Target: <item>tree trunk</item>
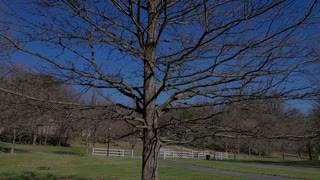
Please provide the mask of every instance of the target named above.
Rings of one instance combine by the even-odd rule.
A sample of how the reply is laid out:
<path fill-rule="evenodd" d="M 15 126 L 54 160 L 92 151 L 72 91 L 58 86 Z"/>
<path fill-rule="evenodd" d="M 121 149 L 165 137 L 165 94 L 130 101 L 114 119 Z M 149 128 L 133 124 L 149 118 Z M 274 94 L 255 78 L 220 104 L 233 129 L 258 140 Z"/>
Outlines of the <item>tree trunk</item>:
<path fill-rule="evenodd" d="M 108 135 L 107 148 L 107 158 L 109 156 L 110 146 L 110 139 L 111 141 L 110 135 L 110 131 Z"/>
<path fill-rule="evenodd" d="M 44 141 L 43 145 L 47 145 L 48 136 L 49 132 L 49 129 L 46 125 L 45 130 Z"/>
<path fill-rule="evenodd" d="M 232 159 L 236 160 L 236 156 L 238 149 L 238 138 L 236 134 L 236 138 L 234 140 L 234 144 L 233 148 L 234 158 Z M 236 124 L 236 126 L 237 126 L 237 125 Z"/>
<path fill-rule="evenodd" d="M 311 143 L 309 139 L 308 142 L 307 146 L 308 150 L 309 160 L 312 160 L 312 154 L 311 147 Z"/>
<path fill-rule="evenodd" d="M 86 149 L 86 156 L 90 155 L 89 154 L 89 138 L 90 136 L 88 131 L 87 130 L 85 143 L 86 145 L 85 144 L 86 148 L 85 146 Z"/>
<path fill-rule="evenodd" d="M 43 144 L 43 145 L 47 145 L 48 136 L 46 132 L 44 139 Z"/>
<path fill-rule="evenodd" d="M 157 37 L 158 17 L 157 9 L 158 1 L 148 1 L 148 27 L 146 31 L 147 33 L 147 40 L 144 46 L 144 55 L 143 59 L 144 63 L 144 80 L 143 113 L 144 122 L 143 135 L 142 170 L 142 180 L 158 180 L 158 156 L 161 144 L 158 126 L 158 121 L 159 115 L 157 112 L 156 103 L 157 95 L 158 97 L 156 86 L 156 74 L 155 70 L 156 58 L 156 45 Z"/>
<path fill-rule="evenodd" d="M 144 129 L 143 149 L 142 176 L 141 180 L 157 180 L 158 178 L 158 156 L 160 148 L 159 138 L 159 134 L 153 130 Z"/>
<path fill-rule="evenodd" d="M 59 136 L 56 142 L 56 146 L 61 146 L 61 137 Z"/>
<path fill-rule="evenodd" d="M 10 153 L 13 154 L 14 152 L 15 147 L 16 135 L 16 128 L 13 129 L 13 134 L 11 148 Z"/>
<path fill-rule="evenodd" d="M 261 151 L 259 149 L 258 155 L 259 153 L 259 157 L 261 157 Z"/>
<path fill-rule="evenodd" d="M 32 145 L 36 145 L 37 139 L 37 134 L 35 133 L 34 132 L 33 137 Z"/>
<path fill-rule="evenodd" d="M 282 145 L 282 158 L 284 161 L 285 157 L 285 147 L 283 143 Z"/>
<path fill-rule="evenodd" d="M 157 180 L 158 178 L 158 156 L 161 144 L 160 141 L 160 136 L 158 128 L 158 120 L 156 107 L 156 103 L 153 95 L 154 89 L 153 85 L 148 84 L 150 85 L 145 86 L 145 94 L 150 94 L 145 96 L 145 104 L 144 106 L 145 108 L 143 113 L 146 124 L 146 126 L 143 130 L 143 141 L 142 164 L 142 175 L 141 179 L 144 180 Z M 151 75 L 146 77 L 151 77 L 145 81 L 147 82 L 151 79 L 153 83 L 153 79 Z"/>

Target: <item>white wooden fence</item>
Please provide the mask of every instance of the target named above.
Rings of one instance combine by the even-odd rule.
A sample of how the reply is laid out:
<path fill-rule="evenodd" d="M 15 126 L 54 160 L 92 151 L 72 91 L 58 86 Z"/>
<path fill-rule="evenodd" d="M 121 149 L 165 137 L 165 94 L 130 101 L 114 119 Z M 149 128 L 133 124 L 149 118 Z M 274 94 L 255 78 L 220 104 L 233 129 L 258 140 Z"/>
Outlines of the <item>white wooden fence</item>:
<path fill-rule="evenodd" d="M 214 152 L 213 155 L 213 159 L 216 160 L 228 160 L 228 153 L 224 152 Z"/>
<path fill-rule="evenodd" d="M 109 150 L 105 148 L 93 148 L 92 151 L 92 156 L 102 156 L 119 157 L 126 157 L 133 158 L 134 151 L 132 150 L 116 149 L 109 149 Z"/>
<path fill-rule="evenodd" d="M 169 158 L 193 159 L 201 160 L 208 159 L 208 155 L 212 160 L 228 160 L 228 153 L 220 152 L 197 151 L 174 151 L 167 149 L 160 149 L 159 156 L 164 159 Z M 133 158 L 134 154 L 134 150 L 116 149 L 109 149 L 109 150 L 105 148 L 93 148 L 92 151 L 92 156 L 103 156 L 118 157 L 122 157 Z"/>
<path fill-rule="evenodd" d="M 159 155 L 161 156 L 159 157 L 164 159 L 168 158 L 172 158 L 191 159 L 195 159 L 199 160 L 208 159 L 208 158 L 214 160 L 228 160 L 228 153 L 220 152 L 215 152 L 211 153 L 207 151 L 174 151 L 166 149 L 161 149 Z"/>

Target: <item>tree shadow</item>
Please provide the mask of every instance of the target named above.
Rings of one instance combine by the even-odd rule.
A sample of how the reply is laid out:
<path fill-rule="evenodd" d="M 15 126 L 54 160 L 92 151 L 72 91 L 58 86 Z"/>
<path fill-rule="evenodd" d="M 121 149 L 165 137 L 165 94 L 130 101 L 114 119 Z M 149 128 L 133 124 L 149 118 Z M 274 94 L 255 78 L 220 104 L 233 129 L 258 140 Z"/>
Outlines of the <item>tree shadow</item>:
<path fill-rule="evenodd" d="M 0 174 L 1 179 L 8 180 L 87 180 L 91 178 L 85 178 L 85 177 L 70 175 L 72 176 L 62 176 L 51 174 L 43 174 L 30 171 L 29 171 L 18 174 L 16 173 L 4 173 Z M 96 179 L 98 178 L 94 178 L 92 179 Z M 101 178 L 98 179 L 102 180 Z"/>

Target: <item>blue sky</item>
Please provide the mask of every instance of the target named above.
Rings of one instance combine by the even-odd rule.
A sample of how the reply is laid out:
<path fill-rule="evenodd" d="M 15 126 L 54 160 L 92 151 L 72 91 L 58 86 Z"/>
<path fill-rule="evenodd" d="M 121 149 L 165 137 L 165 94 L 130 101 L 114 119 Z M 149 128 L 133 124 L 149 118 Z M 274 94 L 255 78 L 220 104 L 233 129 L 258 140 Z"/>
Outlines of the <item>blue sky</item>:
<path fill-rule="evenodd" d="M 140 60 L 134 58 L 134 57 L 118 51 L 111 48 L 113 47 L 106 46 L 102 48 L 101 46 L 96 46 L 96 57 L 103 67 L 104 71 L 110 75 L 116 72 L 120 72 L 124 76 L 126 77 L 127 81 L 133 85 L 142 85 L 143 82 L 136 77 L 142 76 L 142 65 Z M 39 61 L 38 59 L 24 53 L 16 53 L 12 58 L 15 62 L 25 64 L 29 64 L 38 67 L 44 65 L 43 61 Z M 27 44 L 27 47 L 36 51 L 40 52 L 45 55 L 53 57 L 60 53 L 60 50 L 54 49 L 37 42 Z M 312 106 L 309 102 L 305 101 L 296 101 L 290 101 L 290 104 L 305 112 L 307 112 Z M 130 103 L 128 99 L 121 96 L 113 90 L 106 90 L 105 93 L 113 95 L 114 99 L 124 104 Z M 301 35 L 305 35 L 306 36 L 318 33 L 316 26 L 306 26 L 306 27 Z M 191 29 L 185 26 L 186 30 L 182 28 L 177 30 L 184 33 L 197 36 L 200 34 L 194 34 L 197 28 Z M 60 60 L 69 59 L 75 61 L 76 57 L 66 51 L 64 51 L 62 56 L 60 56 Z M 287 86 L 300 86 L 307 82 L 299 77 L 296 82 L 292 82 Z M 208 64 L 200 62 L 198 63 L 189 63 L 195 67 L 200 68 L 202 66 L 204 67 Z M 160 103 L 169 96 L 166 92 L 160 95 L 158 101 Z M 301 1 L 295 1 L 295 6 L 305 7 Z M 31 16 L 36 23 L 37 21 L 41 22 L 41 19 L 36 16 Z M 164 50 L 168 49 L 168 45 L 165 44 L 159 47 Z M 164 37 L 170 38 L 174 39 L 174 36 L 168 34 L 164 34 Z M 250 35 L 259 37 L 259 32 L 257 31 L 253 33 Z M 315 41 L 313 46 L 317 48 L 318 43 L 316 43 L 320 41 Z M 84 50 L 84 55 L 89 55 L 89 52 Z M 27 13 L 20 11 L 21 14 L 27 16 Z M 79 67 L 83 67 L 83 65 L 79 63 L 80 64 L 75 64 Z M 298 11 L 296 15 L 300 15 L 302 11 Z M 244 39 L 248 38 L 249 39 L 252 37 L 248 36 L 244 37 Z M 221 40 L 217 40 L 216 43 L 221 43 Z M 176 46 L 180 47 L 178 42 Z M 176 47 L 172 47 L 174 51 Z M 311 71 L 313 67 L 309 67 Z M 239 32 L 239 29 L 234 30 Z M 65 27 L 58 27 L 63 29 Z M 210 54 L 216 53 L 215 51 Z M 281 23 L 280 21 L 275 23 Z M 163 50 L 158 52 L 164 52 Z M 81 28 L 78 30 L 81 31 Z M 81 50 L 81 48 L 77 50 Z"/>

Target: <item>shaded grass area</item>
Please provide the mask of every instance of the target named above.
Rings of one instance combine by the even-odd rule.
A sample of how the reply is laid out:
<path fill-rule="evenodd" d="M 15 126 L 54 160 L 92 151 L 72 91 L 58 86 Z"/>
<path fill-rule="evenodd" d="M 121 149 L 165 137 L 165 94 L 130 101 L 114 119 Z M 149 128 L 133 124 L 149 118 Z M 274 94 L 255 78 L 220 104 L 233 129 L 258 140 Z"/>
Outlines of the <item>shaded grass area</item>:
<path fill-rule="evenodd" d="M 103 179 L 126 179 L 131 180 L 140 179 L 141 167 L 141 160 L 137 159 L 114 158 L 92 157 L 85 157 L 65 155 L 49 154 L 15 154 L 13 155 L 5 153 L 0 153 L 0 179 L 9 179 L 13 180 L 18 179 L 52 180 L 61 179 Z M 159 173 L 161 179 L 195 180 L 200 179 L 206 180 L 217 179 L 227 179 L 225 180 L 240 179 L 237 177 L 201 172 L 166 166 L 160 166 Z"/>
<path fill-rule="evenodd" d="M 47 145 L 47 146 L 36 145 L 36 146 L 21 144 L 17 144 L 16 143 L 14 152 L 17 153 L 46 153 L 61 154 L 65 154 L 82 156 L 85 154 L 85 150 L 84 147 L 78 146 L 79 145 L 67 147 L 57 146 L 51 146 Z M 1 143 L 0 141 L 0 152 L 10 152 L 11 144 L 7 143 Z"/>
<path fill-rule="evenodd" d="M 0 174 L 1 175 L 0 179 L 17 180 L 61 180 L 67 180 L 71 179 L 78 180 L 84 180 L 88 178 L 76 176 L 58 176 L 51 174 L 38 174 L 34 172 L 29 171 L 18 174 L 12 173 L 4 173 Z"/>
<path fill-rule="evenodd" d="M 239 162 L 227 161 L 202 161 L 194 160 L 178 159 L 174 159 L 174 161 L 185 163 L 202 166 L 215 168 L 220 169 L 235 171 L 252 173 L 263 174 L 279 176 L 283 176 L 296 178 L 311 179 L 320 179 L 320 170 L 319 168 L 319 173 L 314 173 L 298 171 L 281 169 L 276 167 L 272 168 L 268 167 L 254 167 L 251 165 L 240 164 Z M 296 162 L 287 162 L 287 164 L 292 164 L 293 166 Z M 243 163 L 245 162 L 249 163 L 251 162 L 244 161 L 240 161 Z M 298 164 L 304 162 L 300 161 L 299 160 Z M 256 163 L 261 161 L 252 161 Z M 286 165 L 285 161 L 282 165 Z M 272 163 L 276 163 L 274 162 L 269 162 Z"/>

